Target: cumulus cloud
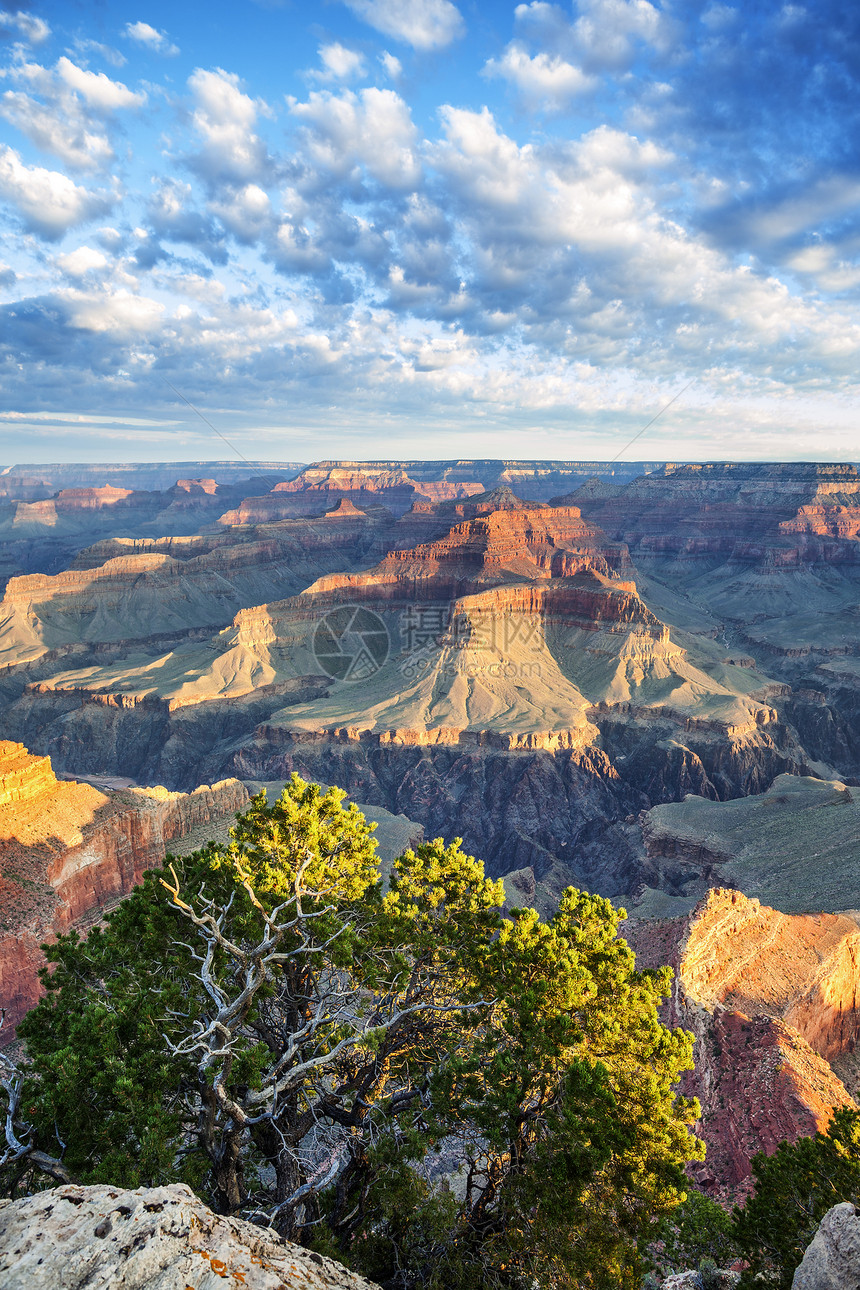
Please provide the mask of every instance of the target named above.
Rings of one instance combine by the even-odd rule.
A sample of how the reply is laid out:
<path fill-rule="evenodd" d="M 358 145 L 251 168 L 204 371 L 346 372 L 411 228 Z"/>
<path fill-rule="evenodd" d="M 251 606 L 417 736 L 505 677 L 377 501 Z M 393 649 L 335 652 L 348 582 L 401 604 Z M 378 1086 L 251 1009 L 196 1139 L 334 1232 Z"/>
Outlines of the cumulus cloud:
<path fill-rule="evenodd" d="M 78 93 L 90 107 L 109 112 L 141 106 L 146 100 L 146 93 L 131 91 L 121 82 L 111 80 L 105 73 L 95 73 L 81 68 L 63 55 L 55 66 L 58 76 L 68 87 Z"/>
<path fill-rule="evenodd" d="M 315 79 L 324 81 L 347 80 L 357 77 L 363 77 L 366 73 L 366 63 L 362 54 L 336 42 L 319 47 L 319 55 L 322 66 L 321 70 L 313 71 L 310 75 Z"/>
<path fill-rule="evenodd" d="M 75 279 L 85 278 L 88 274 L 105 269 L 109 263 L 106 256 L 100 252 L 88 246 L 82 246 L 73 251 L 56 257 L 56 264 L 66 276 Z"/>
<path fill-rule="evenodd" d="M 273 217 L 271 201 L 267 192 L 256 184 L 248 184 L 238 189 L 233 189 L 210 202 L 210 210 L 241 243 L 254 244 L 271 227 Z"/>
<path fill-rule="evenodd" d="M 542 52 L 530 57 L 523 44 L 515 41 L 508 45 L 501 58 L 488 60 L 483 70 L 484 75 L 501 77 L 513 84 L 530 104 L 556 110 L 560 109 L 573 97 L 594 88 L 597 82 L 595 77 L 587 75 L 578 67 L 560 56 Z"/>
<path fill-rule="evenodd" d="M 51 33 L 49 25 L 41 18 L 23 11 L 12 12 L 6 11 L 0 11 L 0 28 L 15 33 L 26 42 L 32 45 L 39 45 L 48 39 Z"/>
<path fill-rule="evenodd" d="M 127 22 L 124 32 L 125 36 L 141 46 L 161 55 L 171 57 L 179 54 L 179 49 L 170 39 L 166 31 L 160 31 L 144 21 Z"/>
<path fill-rule="evenodd" d="M 69 325 L 85 331 L 109 333 L 113 336 L 143 334 L 151 332 L 159 326 L 164 312 L 164 306 L 155 300 L 134 294 L 126 290 L 91 292 L 70 289 L 56 294 L 66 307 Z"/>
<path fill-rule="evenodd" d="M 113 150 L 104 128 L 88 121 L 73 107 L 65 113 L 56 104 L 46 105 L 26 93 L 8 90 L 0 98 L 0 114 L 40 149 L 57 157 L 72 169 L 93 171 L 103 167 L 113 159 Z"/>
<path fill-rule="evenodd" d="M 151 227 L 157 238 L 183 243 L 193 247 L 204 255 L 213 263 L 226 265 L 228 257 L 223 232 L 212 217 L 195 206 L 193 189 L 190 184 L 174 179 L 163 180 L 148 203 L 148 217 Z M 140 230 L 143 234 L 137 256 L 139 262 L 155 263 L 160 256 L 157 246 L 149 245 L 145 230 Z"/>
<path fill-rule="evenodd" d="M 638 48 L 644 46 L 664 54 L 669 52 L 677 38 L 675 25 L 666 13 L 646 0 L 580 0 L 577 6 L 578 16 L 573 20 L 557 5 L 535 0 L 516 6 L 515 16 L 522 29 L 529 33 L 545 54 L 571 60 L 586 73 L 625 70 L 631 63 Z"/>
<path fill-rule="evenodd" d="M 0 195 L 15 207 L 26 228 L 49 240 L 58 240 L 70 229 L 104 213 L 113 203 L 114 198 L 102 192 L 94 192 L 76 184 L 62 173 L 39 167 L 27 166 L 13 149 L 0 146 Z"/>
<path fill-rule="evenodd" d="M 192 120 L 197 133 L 203 140 L 203 149 L 189 159 L 195 170 L 210 183 L 225 181 L 240 184 L 259 178 L 267 172 L 269 164 L 264 144 L 255 130 L 260 104 L 241 90 L 239 76 L 219 68 L 210 71 L 197 68 L 188 81 L 195 103 Z"/>
<path fill-rule="evenodd" d="M 0 97 L 0 115 L 14 125 L 37 147 L 56 156 L 72 169 L 95 170 L 105 167 L 115 156 L 109 136 L 110 118 L 119 110 L 138 107 L 146 101 L 146 93 L 129 90 L 123 83 L 112 80 L 103 73 L 93 73 L 78 66 L 63 55 L 52 70 L 35 63 L 20 62 L 11 68 L 7 75 L 28 87 L 23 90 L 7 90 Z"/>
<path fill-rule="evenodd" d="M 384 51 L 378 58 L 383 67 L 388 77 L 392 80 L 396 81 L 401 77 L 403 69 L 399 59 L 388 51 Z"/>
<path fill-rule="evenodd" d="M 464 33 L 465 27 L 460 11 L 448 0 L 345 0 L 349 8 L 366 23 L 382 33 L 423 52 L 443 48 Z"/>
<path fill-rule="evenodd" d="M 582 0 L 579 6 L 580 14 L 573 26 L 574 39 L 591 68 L 616 68 L 626 67 L 632 57 L 636 44 L 640 42 L 665 52 L 672 46 L 672 27 L 664 12 L 658 9 L 647 0 Z"/>
<path fill-rule="evenodd" d="M 421 168 L 418 152 L 418 134 L 405 101 L 394 90 L 371 87 L 358 92 L 346 91 L 338 95 L 327 91 L 313 92 L 306 103 L 292 103 L 291 109 L 294 116 L 306 125 L 306 149 L 313 166 L 345 181 L 357 167 L 377 181 L 393 189 L 413 189 L 419 181 Z"/>

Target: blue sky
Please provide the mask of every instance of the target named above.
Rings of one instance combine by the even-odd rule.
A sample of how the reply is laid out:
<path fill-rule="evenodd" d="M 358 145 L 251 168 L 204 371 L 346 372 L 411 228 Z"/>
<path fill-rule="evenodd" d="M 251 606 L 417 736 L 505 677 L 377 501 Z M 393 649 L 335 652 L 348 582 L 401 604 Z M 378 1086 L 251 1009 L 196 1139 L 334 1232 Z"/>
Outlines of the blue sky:
<path fill-rule="evenodd" d="M 222 458 L 226 447 L 175 395 L 174 386 L 249 458 L 509 456 L 611 458 L 685 385 L 693 384 L 626 454 L 628 459 L 858 459 L 860 324 L 860 9 L 840 3 L 731 5 L 710 0 L 579 0 L 572 4 L 434 0 L 235 0 L 204 5 L 65 1 L 0 13 L 0 462 Z"/>

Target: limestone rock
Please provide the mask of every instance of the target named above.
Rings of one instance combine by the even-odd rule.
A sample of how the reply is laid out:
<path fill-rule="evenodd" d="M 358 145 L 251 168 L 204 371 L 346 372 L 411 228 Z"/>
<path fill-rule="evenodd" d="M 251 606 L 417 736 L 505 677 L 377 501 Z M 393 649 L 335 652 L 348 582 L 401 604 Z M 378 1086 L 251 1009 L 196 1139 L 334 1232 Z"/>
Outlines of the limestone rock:
<path fill-rule="evenodd" d="M 792 1290 L 853 1290 L 860 1285 L 860 1219 L 854 1205 L 846 1202 L 834 1206 L 825 1215 L 794 1276 Z"/>
<path fill-rule="evenodd" d="M 14 1202 L 0 1202 L 0 1282 L 6 1290 L 125 1290 L 220 1290 L 229 1285 L 252 1290 L 373 1290 L 373 1284 L 332 1260 L 285 1242 L 254 1224 L 213 1214 L 185 1185 L 176 1185 L 131 1191 L 109 1186 L 63 1186 Z"/>

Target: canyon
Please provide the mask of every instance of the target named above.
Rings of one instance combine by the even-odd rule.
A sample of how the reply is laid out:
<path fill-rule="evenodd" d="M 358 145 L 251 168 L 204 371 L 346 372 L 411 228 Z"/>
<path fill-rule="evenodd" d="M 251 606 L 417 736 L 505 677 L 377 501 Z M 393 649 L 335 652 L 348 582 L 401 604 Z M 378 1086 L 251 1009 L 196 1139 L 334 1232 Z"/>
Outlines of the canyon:
<path fill-rule="evenodd" d="M 703 1099 L 702 1132 L 712 1146 L 699 1184 L 721 1196 L 742 1194 L 752 1152 L 813 1129 L 858 1092 L 853 1060 L 860 861 L 860 478 L 854 465 L 805 463 L 402 462 L 184 464 L 180 477 L 166 468 L 17 468 L 0 476 L 0 735 L 9 765 L 0 776 L 0 808 L 19 821 L 0 844 L 11 939 L 28 948 L 0 982 L 16 1017 L 32 1003 L 39 940 L 95 917 L 167 849 L 225 827 L 256 784 L 279 785 L 292 773 L 342 787 L 381 821 L 400 821 L 391 837 L 458 836 L 505 885 L 509 900 L 548 913 L 569 883 L 606 895 L 629 909 L 629 936 L 645 966 L 672 961 L 679 981 L 667 1016 L 698 1034 L 697 1070 L 689 1087 Z M 30 776 L 46 804 L 26 827 L 15 774 Z M 759 1109 L 751 1120 L 737 1109 L 750 1098 Z"/>

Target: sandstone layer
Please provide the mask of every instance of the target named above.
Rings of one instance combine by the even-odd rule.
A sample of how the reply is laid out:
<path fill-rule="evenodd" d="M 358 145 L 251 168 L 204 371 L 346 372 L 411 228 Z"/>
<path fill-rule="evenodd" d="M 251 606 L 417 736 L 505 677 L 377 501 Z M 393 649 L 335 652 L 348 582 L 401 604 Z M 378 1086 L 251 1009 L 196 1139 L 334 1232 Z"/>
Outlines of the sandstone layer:
<path fill-rule="evenodd" d="M 252 1290 L 379 1290 L 370 1282 L 332 1260 L 279 1239 L 275 1234 L 245 1221 L 215 1215 L 183 1184 L 130 1191 L 108 1186 L 61 1186 L 18 1201 L 0 1201 L 0 1279 L 5 1290 L 80 1290 L 95 1286 L 102 1290 L 219 1290 L 226 1285 Z"/>

